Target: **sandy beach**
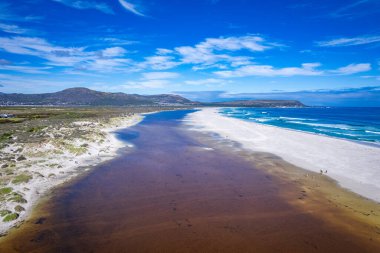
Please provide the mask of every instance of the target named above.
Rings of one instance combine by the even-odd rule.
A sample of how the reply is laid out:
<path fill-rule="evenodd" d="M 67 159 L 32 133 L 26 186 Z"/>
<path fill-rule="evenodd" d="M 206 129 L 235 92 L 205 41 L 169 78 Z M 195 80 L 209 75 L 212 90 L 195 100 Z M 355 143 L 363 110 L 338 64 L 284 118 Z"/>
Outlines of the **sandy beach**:
<path fill-rule="evenodd" d="M 18 175 L 11 180 L 8 180 L 8 184 L 2 187 L 6 195 L 10 195 L 13 197 L 6 199 L 4 198 L 0 203 L 0 209 L 12 215 L 12 210 L 20 210 L 17 219 L 9 221 L 0 220 L 0 234 L 5 234 L 9 229 L 22 223 L 30 214 L 37 202 L 51 190 L 56 187 L 89 170 L 98 164 L 116 157 L 118 150 L 127 144 L 117 139 L 114 133 L 116 130 L 126 128 L 136 124 L 142 120 L 143 116 L 139 114 L 135 114 L 130 116 L 112 118 L 106 121 L 100 120 L 83 121 L 79 120 L 71 123 L 66 126 L 57 128 L 51 127 L 45 128 L 41 134 L 48 136 L 44 142 L 34 143 L 24 143 L 16 142 L 7 146 L 1 150 L 1 154 L 4 158 L 8 155 L 16 155 L 16 159 L 17 163 L 12 163 L 11 168 L 5 159 L 0 164 L 0 166 L 12 169 L 12 174 Z M 80 135 L 68 138 L 74 131 L 84 133 L 84 135 Z"/>
<path fill-rule="evenodd" d="M 218 113 L 218 109 L 214 108 L 208 108 L 189 115 L 186 119 L 187 123 L 195 130 L 205 132 L 215 132 L 223 138 L 237 142 L 247 149 L 258 152 L 266 152 L 274 154 L 288 162 L 309 171 L 320 173 L 320 172 L 337 181 L 341 186 L 365 197 L 380 202 L 380 148 L 355 142 L 297 131 L 284 129 L 241 120 L 224 116 Z"/>

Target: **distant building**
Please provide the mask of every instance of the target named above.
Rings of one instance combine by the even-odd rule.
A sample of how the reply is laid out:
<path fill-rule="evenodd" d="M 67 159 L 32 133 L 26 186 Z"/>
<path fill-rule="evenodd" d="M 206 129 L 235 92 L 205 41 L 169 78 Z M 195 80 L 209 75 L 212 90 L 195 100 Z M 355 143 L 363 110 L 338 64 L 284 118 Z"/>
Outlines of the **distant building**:
<path fill-rule="evenodd" d="M 12 118 L 16 116 L 13 114 L 9 114 L 3 113 L 5 114 L 0 114 L 0 118 Z"/>

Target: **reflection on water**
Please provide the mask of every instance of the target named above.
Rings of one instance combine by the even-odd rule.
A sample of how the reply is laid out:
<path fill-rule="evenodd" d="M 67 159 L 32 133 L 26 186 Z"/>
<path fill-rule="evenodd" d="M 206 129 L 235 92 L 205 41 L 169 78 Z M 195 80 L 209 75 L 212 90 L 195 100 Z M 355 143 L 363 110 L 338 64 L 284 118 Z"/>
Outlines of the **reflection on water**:
<path fill-rule="evenodd" d="M 296 210 L 277 195 L 281 190 L 279 182 L 258 170 L 250 163 L 233 153 L 216 148 L 212 149 L 199 144 L 181 124 L 180 120 L 190 111 L 174 111 L 149 115 L 141 124 L 118 133 L 119 137 L 134 144 L 135 149 L 111 161 L 99 166 L 90 174 L 72 185 L 61 190 L 59 195 L 39 209 L 34 218 L 13 234 L 0 247 L 10 252 L 15 249 L 21 252 L 317 252 L 364 252 L 352 236 L 334 230 L 308 214 Z"/>

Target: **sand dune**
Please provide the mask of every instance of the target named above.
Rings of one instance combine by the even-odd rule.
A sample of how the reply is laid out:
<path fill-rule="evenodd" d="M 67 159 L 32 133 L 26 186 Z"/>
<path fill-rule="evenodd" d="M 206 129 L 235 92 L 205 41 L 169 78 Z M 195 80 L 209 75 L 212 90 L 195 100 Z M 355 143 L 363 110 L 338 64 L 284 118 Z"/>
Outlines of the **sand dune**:
<path fill-rule="evenodd" d="M 114 131 L 132 126 L 140 122 L 144 118 L 140 115 L 134 115 L 132 116 L 115 118 L 108 123 L 100 124 L 97 122 L 79 121 L 73 123 L 66 128 L 54 129 L 49 129 L 51 137 L 45 143 L 15 143 L 4 148 L 1 152 L 13 154 L 17 150 L 23 150 L 17 155 L 26 157 L 25 161 L 19 161 L 14 169 L 17 171 L 24 171 L 24 174 L 33 175 L 24 182 L 19 184 L 15 184 L 11 182 L 6 186 L 23 198 L 23 208 L 25 209 L 18 218 L 9 222 L 0 221 L 0 234 L 4 234 L 12 227 L 24 221 L 30 214 L 34 206 L 45 193 L 57 186 L 70 180 L 74 177 L 88 170 L 92 167 L 100 163 L 113 158 L 117 155 L 117 150 L 127 145 L 117 138 Z M 65 145 L 60 144 L 56 136 L 65 136 L 69 131 L 80 130 L 89 134 L 87 139 L 82 135 L 72 139 L 65 138 Z M 13 210 L 19 203 L 11 200 L 0 202 L 0 210 Z M 79 152 L 81 147 L 86 147 L 85 152 Z"/>

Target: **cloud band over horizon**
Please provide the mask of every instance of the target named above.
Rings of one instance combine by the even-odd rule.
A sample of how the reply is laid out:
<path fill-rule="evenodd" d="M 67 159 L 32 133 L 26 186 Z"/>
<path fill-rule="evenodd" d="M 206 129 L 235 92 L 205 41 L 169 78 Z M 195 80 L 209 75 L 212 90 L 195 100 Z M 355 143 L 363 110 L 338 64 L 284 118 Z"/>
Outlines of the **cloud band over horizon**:
<path fill-rule="evenodd" d="M 189 91 L 204 90 L 224 90 L 230 93 L 266 93 L 276 89 L 285 91 L 352 88 L 376 86 L 380 80 L 380 37 L 377 31 L 374 1 L 364 1 L 356 5 L 353 0 L 348 3 L 310 1 L 306 4 L 299 4 L 286 0 L 273 5 L 255 1 L 226 0 L 220 1 L 117 0 L 112 1 L 96 0 L 40 0 L 36 1 L 22 0 L 17 4 L 9 0 L 0 0 L 0 82 L 3 86 L 0 91 L 9 92 L 23 91 L 33 93 L 55 91 L 70 87 L 81 86 L 104 91 L 151 94 L 158 93 L 169 93 L 175 90 Z M 315 6 L 323 5 L 323 12 Z M 360 12 L 368 15 L 355 15 Z M 46 13 L 46 9 L 55 11 Z"/>

